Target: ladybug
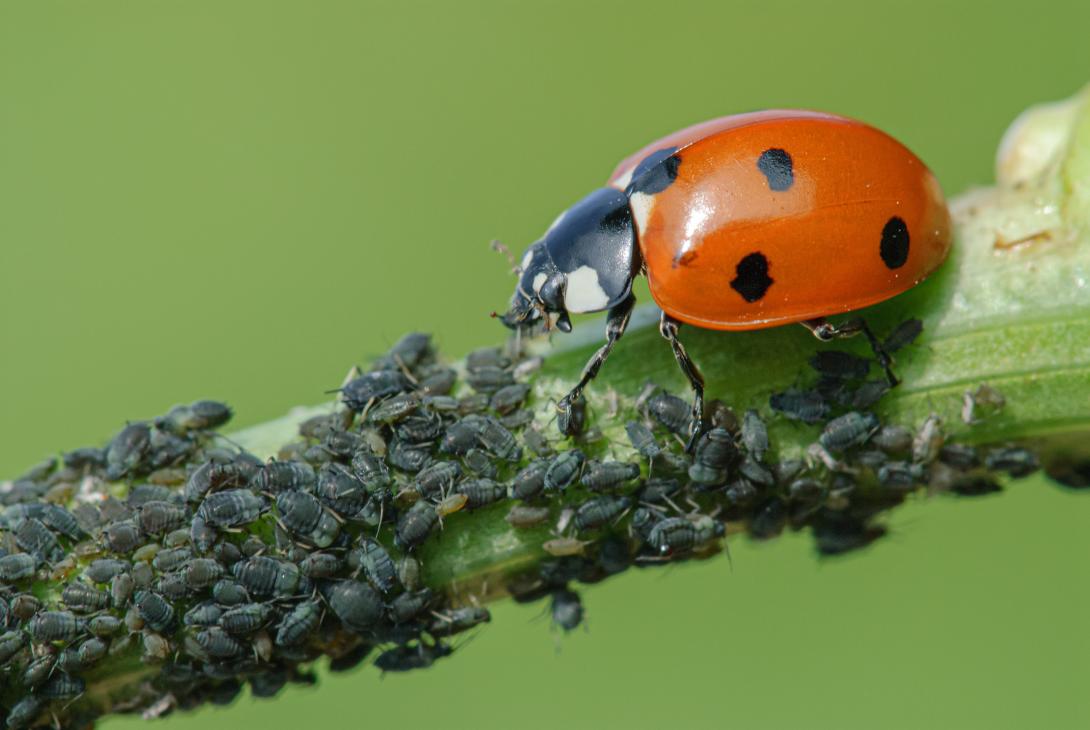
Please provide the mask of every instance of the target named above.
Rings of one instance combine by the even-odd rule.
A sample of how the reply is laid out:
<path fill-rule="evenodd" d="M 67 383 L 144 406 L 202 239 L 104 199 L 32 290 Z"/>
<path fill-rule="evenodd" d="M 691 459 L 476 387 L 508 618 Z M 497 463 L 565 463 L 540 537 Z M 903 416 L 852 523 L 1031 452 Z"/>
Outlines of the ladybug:
<path fill-rule="evenodd" d="M 641 149 L 618 164 L 607 184 L 565 210 L 521 259 L 518 284 L 502 322 L 515 330 L 541 325 L 571 331 L 570 314 L 607 311 L 606 342 L 589 360 L 578 383 L 558 405 L 565 412 L 595 376 L 625 330 L 634 306 L 633 279 L 641 272 L 648 276 L 651 295 L 662 311 L 660 329 L 694 391 L 691 437 L 703 431 L 703 378 L 677 336 L 681 323 L 716 330 L 753 330 L 800 322 L 822 341 L 865 334 L 891 385 L 897 385 L 889 357 L 861 317 L 834 326 L 825 317 L 852 311 L 889 299 L 921 282 L 947 258 L 951 243 L 949 214 L 938 181 L 918 157 L 890 136 L 862 122 L 826 113 L 797 110 L 769 110 L 719 118 L 683 129 Z"/>

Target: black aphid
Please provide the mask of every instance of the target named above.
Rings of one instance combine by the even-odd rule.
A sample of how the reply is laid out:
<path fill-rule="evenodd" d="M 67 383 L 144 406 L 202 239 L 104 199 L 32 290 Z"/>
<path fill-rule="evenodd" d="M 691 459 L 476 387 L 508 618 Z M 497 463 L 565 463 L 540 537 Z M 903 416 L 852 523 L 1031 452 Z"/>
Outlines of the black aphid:
<path fill-rule="evenodd" d="M 783 392 L 772 394 L 769 403 L 771 408 L 789 418 L 811 424 L 815 424 L 824 420 L 829 415 L 830 407 L 817 391 L 804 391 L 796 389 L 790 389 Z"/>
<path fill-rule="evenodd" d="M 724 428 L 716 427 L 702 434 L 696 442 L 693 452 L 693 461 L 687 472 L 691 480 L 702 485 L 712 485 L 725 483 L 729 473 L 729 467 L 739 458 L 733 435 Z"/>
<path fill-rule="evenodd" d="M 416 446 L 400 440 L 396 439 L 390 443 L 386 458 L 390 465 L 406 473 L 416 473 L 420 471 L 430 463 L 431 459 L 428 449 Z"/>
<path fill-rule="evenodd" d="M 206 601 L 193 606 L 183 616 L 183 623 L 187 626 L 201 626 L 205 627 L 210 626 L 217 625 L 221 617 L 224 613 L 224 608 L 212 602 Z"/>
<path fill-rule="evenodd" d="M 7 717 L 7 727 L 13 730 L 18 730 L 28 726 L 41 714 L 46 701 L 38 695 L 28 694 L 13 705 Z"/>
<path fill-rule="evenodd" d="M 33 518 L 22 520 L 15 532 L 15 542 L 20 549 L 31 554 L 40 561 L 49 562 L 58 562 L 63 556 L 63 551 L 55 535 L 40 520 Z"/>
<path fill-rule="evenodd" d="M 402 393 L 389 398 L 373 406 L 367 413 L 367 421 L 374 424 L 384 424 L 389 425 L 401 421 L 418 409 L 421 404 L 420 398 L 413 393 Z"/>
<path fill-rule="evenodd" d="M 397 523 L 395 541 L 399 548 L 410 550 L 422 543 L 430 534 L 438 522 L 439 518 L 434 506 L 425 500 L 416 503 L 402 514 Z"/>
<path fill-rule="evenodd" d="M 389 593 L 397 584 L 397 569 L 391 557 L 384 547 L 377 541 L 368 537 L 362 537 L 358 542 L 359 560 L 359 566 L 370 583 L 383 593 Z"/>
<path fill-rule="evenodd" d="M 107 614 L 100 614 L 89 619 L 87 625 L 90 632 L 96 636 L 105 637 L 111 636 L 115 634 L 120 630 L 122 623 L 120 619 L 114 616 Z"/>
<path fill-rule="evenodd" d="M 625 426 L 627 436 L 632 446 L 638 453 L 647 458 L 652 459 L 659 455 L 662 451 L 662 447 L 657 441 L 653 433 L 647 426 L 640 422 L 636 421 L 628 421 Z"/>
<path fill-rule="evenodd" d="M 722 523 L 705 516 L 699 516 L 695 518 L 683 517 L 672 517 L 663 519 L 655 524 L 649 531 L 647 541 L 649 545 L 662 555 L 668 555 L 680 551 L 691 549 L 725 534 L 725 529 Z"/>
<path fill-rule="evenodd" d="M 609 489 L 638 478 L 640 474 L 640 468 L 638 464 L 614 461 L 588 461 L 585 465 L 579 482 L 588 489 L 597 490 Z"/>
<path fill-rule="evenodd" d="M 396 624 L 400 624 L 415 618 L 424 611 L 433 598 L 432 591 L 426 587 L 418 591 L 402 593 L 390 602 L 387 611 L 389 619 Z"/>
<path fill-rule="evenodd" d="M 435 357 L 435 352 L 431 344 L 431 335 L 427 333 L 411 332 L 401 337 L 391 348 L 386 355 L 376 360 L 373 366 L 372 370 L 393 370 L 403 368 L 413 370 L 434 361 Z"/>
<path fill-rule="evenodd" d="M 357 451 L 352 455 L 351 464 L 352 472 L 362 485 L 367 494 L 374 494 L 385 490 L 391 483 L 390 473 L 383 459 L 375 454 L 368 447 Z"/>
<path fill-rule="evenodd" d="M 287 561 L 265 556 L 257 556 L 237 562 L 232 568 L 233 575 L 250 594 L 258 596 L 273 596 L 280 597 L 289 596 L 294 593 L 300 582 L 301 572 L 297 565 Z"/>
<path fill-rule="evenodd" d="M 618 517 L 631 506 L 631 499 L 624 496 L 602 496 L 590 500 L 580 505 L 576 510 L 574 517 L 574 524 L 577 530 L 595 529 L 612 521 Z"/>
<path fill-rule="evenodd" d="M 321 606 L 315 601 L 306 601 L 297 605 L 289 612 L 285 614 L 277 629 L 275 641 L 278 646 L 295 646 L 307 638 L 318 626 L 321 619 L 322 611 Z"/>
<path fill-rule="evenodd" d="M 248 652 L 248 645 L 228 634 L 222 627 L 214 626 L 199 631 L 195 634 L 196 642 L 209 657 L 216 659 L 228 659 L 241 656 Z"/>
<path fill-rule="evenodd" d="M 62 672 L 55 672 L 38 691 L 39 696 L 46 699 L 67 699 L 77 697 L 85 692 L 85 682 L 82 678 Z"/>
<path fill-rule="evenodd" d="M 307 463 L 295 461 L 271 461 L 258 470 L 254 478 L 254 486 L 257 490 L 274 494 L 284 491 L 301 490 L 309 490 L 315 486 L 317 478 L 314 469 Z"/>
<path fill-rule="evenodd" d="M 262 497 L 244 489 L 232 489 L 210 494 L 201 503 L 197 513 L 207 525 L 222 529 L 239 526 L 254 521 L 266 508 L 266 502 Z"/>
<path fill-rule="evenodd" d="M 346 627 L 355 631 L 366 631 L 381 619 L 384 608 L 381 596 L 377 591 L 367 584 L 352 580 L 344 580 L 336 583 L 328 590 L 326 598 L 331 609 Z"/>
<path fill-rule="evenodd" d="M 249 601 L 250 597 L 245 587 L 239 582 L 235 580 L 225 578 L 216 582 L 212 588 L 212 595 L 215 601 L 224 606 L 231 606 L 240 605 Z"/>
<path fill-rule="evenodd" d="M 196 558 L 186 562 L 182 571 L 187 586 L 192 590 L 200 590 L 211 586 L 221 579 L 224 573 L 224 568 L 218 561 L 208 558 Z"/>
<path fill-rule="evenodd" d="M 878 418 L 872 413 L 849 412 L 830 421 L 825 427 L 819 439 L 822 446 L 831 452 L 838 453 L 865 443 L 878 429 L 880 425 Z"/>
<path fill-rule="evenodd" d="M 39 559 L 28 553 L 14 553 L 0 557 L 0 581 L 7 583 L 14 583 L 29 577 L 35 573 Z"/>
<path fill-rule="evenodd" d="M 155 419 L 156 428 L 174 433 L 183 435 L 191 431 L 215 429 L 227 423 L 233 415 L 231 408 L 222 402 L 207 400 L 201 400 L 188 405 L 174 407 L 165 416 Z"/>
<path fill-rule="evenodd" d="M 544 486 L 546 490 L 564 490 L 577 479 L 586 460 L 585 454 L 579 449 L 570 449 L 559 454 L 551 460 L 545 474 Z"/>
<path fill-rule="evenodd" d="M 330 552 L 320 552 L 316 551 L 308 553 L 303 560 L 299 562 L 299 566 L 304 576 L 313 579 L 325 579 L 335 577 L 340 571 L 345 562 L 338 555 Z"/>
<path fill-rule="evenodd" d="M 227 633 L 235 635 L 244 635 L 253 633 L 266 624 L 274 611 L 269 604 L 261 603 L 252 603 L 238 606 L 224 612 L 221 616 L 218 623 Z"/>
<path fill-rule="evenodd" d="M 62 589 L 61 600 L 71 610 L 82 613 L 89 613 L 107 608 L 110 603 L 110 597 L 108 593 L 96 589 L 89 585 L 76 581 L 71 581 Z"/>
<path fill-rule="evenodd" d="M 510 497 L 519 499 L 528 500 L 540 494 L 545 486 L 546 474 L 551 464 L 550 460 L 542 459 L 536 459 L 518 472 L 512 480 L 509 489 Z"/>
<path fill-rule="evenodd" d="M 741 428 L 741 437 L 742 443 L 749 455 L 758 461 L 762 461 L 769 447 L 769 440 L 767 426 L 755 410 L 750 409 L 746 411 L 743 417 Z"/>
<path fill-rule="evenodd" d="M 418 493 L 422 496 L 428 498 L 436 497 L 441 493 L 449 490 L 462 475 L 462 469 L 459 463 L 454 461 L 436 461 L 418 473 L 415 478 L 414 485 Z"/>
<path fill-rule="evenodd" d="M 111 441 L 106 450 L 106 477 L 111 480 L 118 480 L 135 472 L 151 446 L 151 431 L 148 425 L 144 423 L 133 423 L 121 430 Z"/>
<path fill-rule="evenodd" d="M 139 507 L 136 512 L 138 526 L 146 533 L 150 535 L 159 535 L 170 531 L 185 523 L 187 516 L 185 510 L 180 506 L 171 502 L 163 501 L 148 501 Z"/>
<path fill-rule="evenodd" d="M 438 641 L 434 646 L 429 646 L 423 643 L 419 643 L 415 646 L 405 645 L 389 649 L 378 656 L 375 661 L 375 666 L 383 672 L 401 672 L 427 668 L 433 665 L 436 660 L 450 655 L 454 649 Z"/>
<path fill-rule="evenodd" d="M 471 509 L 482 507 L 499 501 L 507 496 L 507 486 L 486 478 L 468 480 L 459 484 L 459 492 L 467 497 L 466 508 Z"/>
<path fill-rule="evenodd" d="M 357 515 L 365 504 L 368 498 L 368 494 L 362 482 L 355 474 L 343 465 L 334 463 L 330 463 L 323 465 L 318 474 L 317 487 L 317 496 L 327 505 L 336 512 L 345 517 L 349 517 Z M 318 519 L 316 514 L 313 519 Z"/>
<path fill-rule="evenodd" d="M 818 351 L 808 361 L 813 369 L 823 376 L 838 379 L 862 379 L 868 374 L 870 367 L 870 362 L 866 359 L 845 351 L 833 350 Z"/>
<path fill-rule="evenodd" d="M 636 493 L 637 499 L 641 502 L 653 503 L 653 504 L 662 502 L 677 493 L 680 488 L 680 484 L 676 479 L 666 478 L 653 478 L 647 480 Z"/>
<path fill-rule="evenodd" d="M 771 538 L 780 534 L 786 525 L 788 518 L 788 510 L 786 505 L 778 496 L 769 499 L 755 509 L 748 525 L 750 537 L 761 540 Z"/>
<path fill-rule="evenodd" d="M 914 342 L 921 333 L 923 329 L 923 324 L 921 320 L 913 318 L 904 321 L 897 325 L 884 340 L 882 344 L 882 349 L 887 353 L 892 353 Z"/>
<path fill-rule="evenodd" d="M 361 412 L 370 404 L 379 399 L 395 395 L 409 389 L 410 384 L 407 378 L 398 370 L 381 370 L 363 374 L 346 384 L 341 390 L 342 400 L 348 409 L 357 412 Z"/>
<path fill-rule="evenodd" d="M 552 593 L 550 610 L 553 624 L 566 632 L 572 631 L 582 623 L 584 615 L 584 609 L 579 595 L 573 591 L 565 589 Z"/>
<path fill-rule="evenodd" d="M 468 368 L 466 375 L 466 382 L 476 391 L 487 394 L 493 394 L 501 389 L 514 383 L 514 376 L 510 371 L 500 367 L 491 365 L 487 365 L 477 368 Z"/>
<path fill-rule="evenodd" d="M 157 593 L 150 591 L 138 591 L 135 595 L 135 604 L 140 615 L 150 628 L 158 632 L 164 632 L 172 627 L 174 619 L 174 610 L 171 604 Z"/>
<path fill-rule="evenodd" d="M 651 396 L 646 402 L 646 409 L 651 416 L 671 432 L 678 435 L 687 437 L 689 432 L 692 413 L 690 405 L 685 400 L 664 391 L 660 391 Z"/>
<path fill-rule="evenodd" d="M 510 414 L 520 407 L 527 397 L 530 391 L 530 385 L 523 383 L 515 383 L 503 387 L 493 393 L 490 402 L 490 406 L 493 410 L 502 415 Z"/>
<path fill-rule="evenodd" d="M 1034 453 L 1023 447 L 1008 447 L 990 451 L 985 458 L 985 465 L 990 470 L 1006 472 L 1013 477 L 1025 477 L 1040 468 L 1039 461 Z"/>

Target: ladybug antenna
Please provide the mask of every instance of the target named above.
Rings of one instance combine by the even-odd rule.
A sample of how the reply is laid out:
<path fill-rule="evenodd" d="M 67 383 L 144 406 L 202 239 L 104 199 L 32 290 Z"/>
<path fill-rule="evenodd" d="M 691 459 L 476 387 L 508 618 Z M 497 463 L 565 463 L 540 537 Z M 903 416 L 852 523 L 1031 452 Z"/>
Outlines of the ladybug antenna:
<path fill-rule="evenodd" d="M 494 251 L 504 256 L 508 261 L 511 267 L 511 272 L 519 276 L 522 272 L 522 268 L 518 264 L 508 247 L 497 239 L 490 241 L 490 248 Z"/>

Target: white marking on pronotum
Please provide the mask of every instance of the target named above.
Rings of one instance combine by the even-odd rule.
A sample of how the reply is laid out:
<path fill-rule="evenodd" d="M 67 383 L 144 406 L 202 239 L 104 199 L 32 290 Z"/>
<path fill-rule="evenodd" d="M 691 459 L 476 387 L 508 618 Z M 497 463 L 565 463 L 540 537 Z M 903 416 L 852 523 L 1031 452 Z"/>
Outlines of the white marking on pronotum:
<path fill-rule="evenodd" d="M 637 228 L 638 234 L 643 234 L 647 226 L 654 204 L 654 197 L 645 193 L 635 192 L 629 198 L 629 202 Z"/>
<path fill-rule="evenodd" d="M 547 279 L 547 275 L 543 272 L 539 272 L 534 278 L 532 283 L 532 287 L 535 293 L 535 294 L 539 294 L 542 287 Z"/>
<path fill-rule="evenodd" d="M 567 285 L 565 291 L 565 307 L 569 312 L 578 313 L 601 311 L 606 308 L 609 302 L 609 297 L 600 284 L 598 272 L 589 266 L 584 265 L 567 275 Z"/>
<path fill-rule="evenodd" d="M 637 165 L 633 165 L 612 183 L 613 187 L 619 190 L 624 191 L 626 187 L 630 184 L 632 177 Z"/>
<path fill-rule="evenodd" d="M 528 248 L 524 255 L 520 264 L 520 271 L 525 271 L 528 269 L 533 258 L 534 249 L 532 248 Z"/>

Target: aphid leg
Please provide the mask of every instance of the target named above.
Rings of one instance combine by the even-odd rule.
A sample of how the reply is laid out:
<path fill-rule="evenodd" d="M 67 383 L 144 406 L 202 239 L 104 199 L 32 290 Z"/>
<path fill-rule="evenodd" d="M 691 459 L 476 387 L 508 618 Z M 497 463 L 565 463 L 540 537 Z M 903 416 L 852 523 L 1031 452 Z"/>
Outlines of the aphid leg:
<path fill-rule="evenodd" d="M 828 342 L 834 339 L 853 337 L 862 333 L 866 338 L 878 363 L 883 369 L 891 387 L 897 386 L 900 382 L 892 370 L 892 359 L 866 323 L 862 318 L 853 318 L 839 325 L 832 325 L 823 318 L 819 318 L 801 322 L 811 333 L 821 341 Z"/>
<path fill-rule="evenodd" d="M 570 410 L 571 404 L 579 398 L 583 390 L 590 381 L 595 378 L 603 364 L 610 354 L 614 346 L 624 333 L 629 323 L 631 314 L 635 304 L 635 296 L 630 294 L 627 298 L 608 311 L 606 323 L 606 332 L 607 340 L 590 359 L 585 366 L 580 379 L 574 388 L 565 396 L 561 400 L 557 407 L 558 411 L 565 412 Z"/>
<path fill-rule="evenodd" d="M 660 334 L 669 341 L 677 361 L 683 373 L 689 381 L 694 393 L 689 439 L 686 445 L 686 451 L 692 451 L 697 440 L 704 430 L 703 416 L 704 380 L 699 370 L 678 338 L 678 330 L 680 326 L 680 322 L 663 312 L 660 322 Z"/>

